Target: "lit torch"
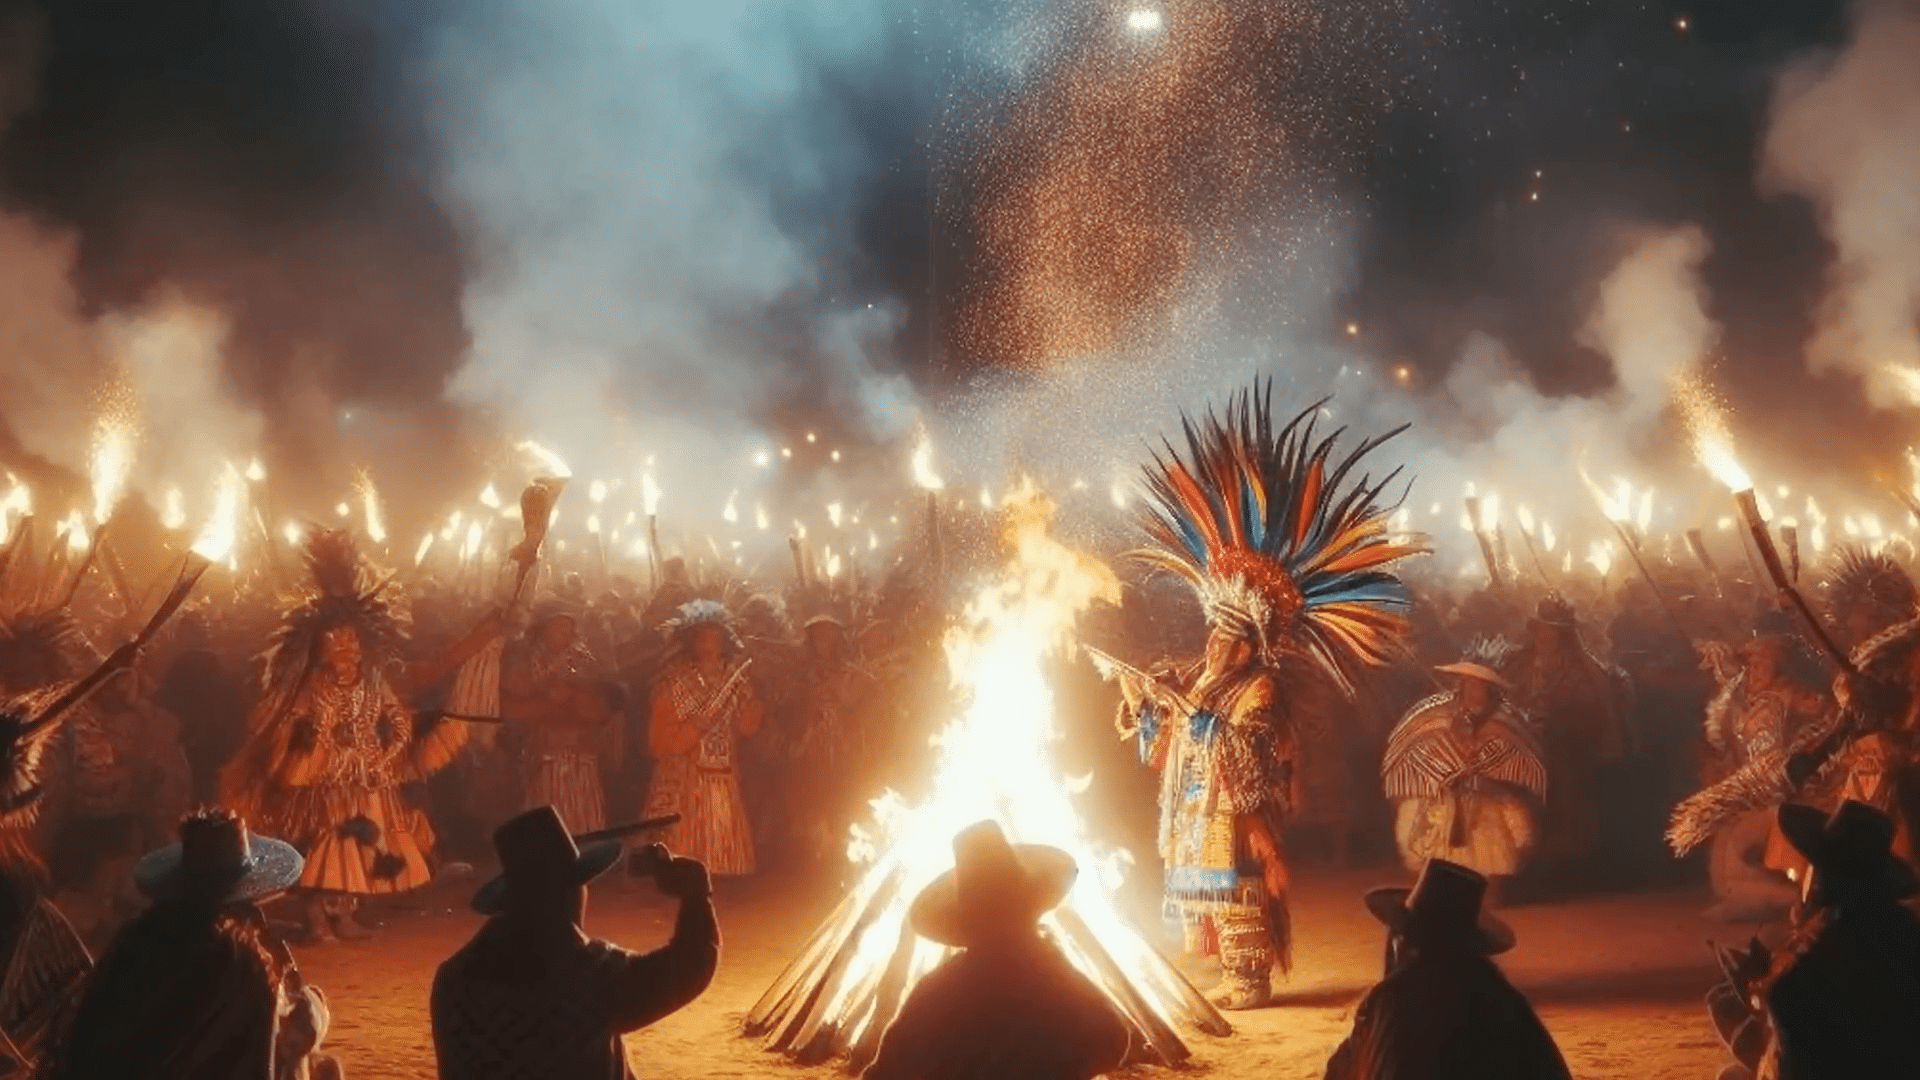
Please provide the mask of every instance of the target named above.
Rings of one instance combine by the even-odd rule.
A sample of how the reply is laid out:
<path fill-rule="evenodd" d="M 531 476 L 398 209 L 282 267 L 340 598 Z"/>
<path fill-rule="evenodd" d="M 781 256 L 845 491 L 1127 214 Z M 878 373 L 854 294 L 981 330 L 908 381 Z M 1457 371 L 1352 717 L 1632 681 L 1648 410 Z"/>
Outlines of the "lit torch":
<path fill-rule="evenodd" d="M 1728 426 L 1718 404 L 1704 388 L 1696 386 L 1692 392 L 1678 396 L 1691 430 L 1696 457 L 1707 471 L 1734 493 L 1734 499 L 1764 567 L 1783 605 L 1797 612 L 1812 641 L 1840 671 L 1852 674 L 1857 671 L 1846 653 L 1836 644 L 1794 585 L 1774 543 L 1751 479 L 1736 457 Z"/>

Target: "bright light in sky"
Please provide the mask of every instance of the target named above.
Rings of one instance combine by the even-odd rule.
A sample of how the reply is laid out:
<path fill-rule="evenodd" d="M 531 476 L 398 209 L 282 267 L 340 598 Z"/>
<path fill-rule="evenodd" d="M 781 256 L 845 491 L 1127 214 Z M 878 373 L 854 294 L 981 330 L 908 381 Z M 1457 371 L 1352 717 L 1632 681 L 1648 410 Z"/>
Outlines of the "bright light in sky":
<path fill-rule="evenodd" d="M 1162 27 L 1163 17 L 1159 10 L 1142 8 L 1131 11 L 1127 17 L 1127 25 L 1132 30 L 1142 32 L 1156 31 Z"/>

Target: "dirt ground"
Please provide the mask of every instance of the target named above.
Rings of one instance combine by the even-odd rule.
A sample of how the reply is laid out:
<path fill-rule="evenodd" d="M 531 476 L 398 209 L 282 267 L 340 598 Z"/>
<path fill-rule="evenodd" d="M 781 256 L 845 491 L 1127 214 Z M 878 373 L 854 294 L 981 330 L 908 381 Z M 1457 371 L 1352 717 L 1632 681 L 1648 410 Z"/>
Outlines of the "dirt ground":
<path fill-rule="evenodd" d="M 1705 940 L 1744 941 L 1744 928 L 1706 923 L 1697 916 L 1708 903 L 1703 894 L 1667 892 L 1522 907 L 1505 913 L 1520 939 L 1502 965 L 1535 1003 L 1580 1079 L 1708 1080 L 1725 1060 L 1707 1024 L 1701 998 L 1716 974 Z M 1382 935 L 1357 900 L 1364 887 L 1396 881 L 1393 872 L 1323 874 L 1301 882 L 1295 904 L 1296 968 L 1280 1007 L 1235 1017 L 1236 1034 L 1223 1040 L 1193 1034 L 1193 1074 L 1283 1079 L 1320 1077 L 1326 1059 L 1349 1027 L 1354 1003 L 1380 969 Z M 435 1076 L 427 1004 L 434 967 L 469 936 L 479 920 L 464 909 L 472 882 L 443 886 L 372 914 L 385 925 L 377 941 L 298 951 L 304 971 L 330 994 L 336 1019 L 328 1046 L 345 1061 L 351 1078 L 422 1078 Z M 791 1080 L 842 1075 L 836 1068 L 798 1069 L 737 1035 L 741 1018 L 835 899 L 836 889 L 763 881 L 727 884 L 718 901 L 725 942 L 720 970 L 711 990 L 690 1008 L 627 1041 L 636 1075 L 645 1078 L 765 1077 Z M 625 883 L 595 890 L 589 931 L 632 948 L 652 948 L 668 935 L 672 909 L 650 886 Z"/>

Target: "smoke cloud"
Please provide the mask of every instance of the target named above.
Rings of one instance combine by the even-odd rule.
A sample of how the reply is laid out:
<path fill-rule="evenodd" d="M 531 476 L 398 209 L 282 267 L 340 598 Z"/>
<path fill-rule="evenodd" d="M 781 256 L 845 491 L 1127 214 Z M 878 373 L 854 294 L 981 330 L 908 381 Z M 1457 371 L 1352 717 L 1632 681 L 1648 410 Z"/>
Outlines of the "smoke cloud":
<path fill-rule="evenodd" d="M 1920 7 L 1909 0 L 1862 0 L 1856 5 L 1854 33 L 1846 49 L 1797 64 L 1780 80 L 1765 148 L 1763 180 L 1769 190 L 1804 196 L 1816 206 L 1835 253 L 1818 327 L 1806 350 L 1814 369 L 1837 369 L 1858 376 L 1877 405 L 1920 404 L 1920 199 L 1920 62 Z"/>

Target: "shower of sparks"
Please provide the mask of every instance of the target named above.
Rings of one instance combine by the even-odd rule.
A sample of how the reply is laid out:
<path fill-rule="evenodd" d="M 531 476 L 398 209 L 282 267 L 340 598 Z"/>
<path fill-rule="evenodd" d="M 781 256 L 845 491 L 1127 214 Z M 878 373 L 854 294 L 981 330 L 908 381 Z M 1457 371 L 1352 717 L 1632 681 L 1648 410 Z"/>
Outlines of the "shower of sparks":
<path fill-rule="evenodd" d="M 983 148 L 973 163 L 980 178 L 979 219 L 966 230 L 977 239 L 981 289 L 966 299 L 955 320 L 959 347 L 1015 366 L 1036 367 L 1140 343 L 1166 333 L 1192 311 L 1187 302 L 1236 261 L 1295 258 L 1290 245 L 1248 250 L 1242 225 L 1255 205 L 1269 221 L 1307 212 L 1310 184 L 1298 183 L 1296 134 L 1364 130 L 1364 117 L 1388 103 L 1381 77 L 1389 47 L 1366 12 L 1390 7 L 1375 0 L 1354 0 L 1331 18 L 1317 5 L 1258 4 L 1240 0 L 1182 0 L 1173 18 L 1159 4 L 1100 11 L 1101 5 L 1064 5 L 1050 24 L 1064 56 L 1052 77 L 1015 101 L 990 130 L 965 133 Z M 1116 20 L 1124 32 L 1099 32 L 1103 20 Z"/>
<path fill-rule="evenodd" d="M 1701 465 L 1717 480 L 1734 492 L 1753 488 L 1753 481 L 1737 458 L 1724 409 L 1718 397 L 1697 373 L 1690 373 L 1675 380 L 1673 396 L 1688 429 L 1695 454 Z"/>

